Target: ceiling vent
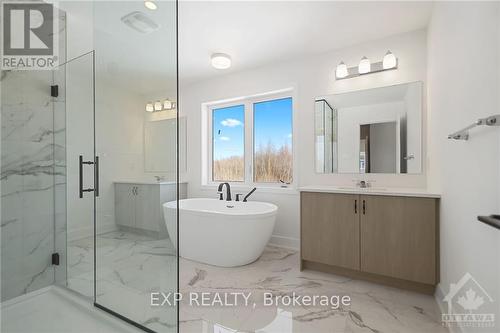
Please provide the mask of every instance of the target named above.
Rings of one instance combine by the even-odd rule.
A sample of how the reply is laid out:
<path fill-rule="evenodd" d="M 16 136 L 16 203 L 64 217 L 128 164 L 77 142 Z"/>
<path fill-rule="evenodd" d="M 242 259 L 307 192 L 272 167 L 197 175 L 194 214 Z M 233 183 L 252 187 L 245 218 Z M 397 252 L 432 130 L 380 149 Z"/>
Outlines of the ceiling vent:
<path fill-rule="evenodd" d="M 161 27 L 150 18 L 143 13 L 138 11 L 136 11 L 123 16 L 121 19 L 122 22 L 131 28 L 141 33 L 146 34 L 153 32 L 159 29 Z"/>

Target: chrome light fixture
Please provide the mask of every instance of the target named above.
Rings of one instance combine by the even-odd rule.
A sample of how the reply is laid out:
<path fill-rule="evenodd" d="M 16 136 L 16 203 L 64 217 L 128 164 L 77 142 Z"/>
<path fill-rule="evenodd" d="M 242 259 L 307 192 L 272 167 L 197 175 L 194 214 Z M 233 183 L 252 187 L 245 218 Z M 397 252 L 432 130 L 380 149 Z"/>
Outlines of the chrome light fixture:
<path fill-rule="evenodd" d="M 339 79 L 347 77 L 349 73 L 348 74 L 348 69 L 346 64 L 342 61 L 343 62 L 340 62 L 336 69 L 336 78 Z"/>
<path fill-rule="evenodd" d="M 389 49 L 383 59 L 383 69 L 385 70 L 393 68 L 397 66 L 397 60 L 394 54 L 393 54 Z"/>
<path fill-rule="evenodd" d="M 357 66 L 348 68 L 342 60 L 337 66 L 335 73 L 336 79 L 339 80 L 351 78 L 358 77 L 362 75 L 371 74 L 384 71 L 398 69 L 398 60 L 394 54 L 390 51 L 387 51 L 382 61 L 371 63 L 369 59 L 364 55 L 361 60 Z"/>
<path fill-rule="evenodd" d="M 146 105 L 145 111 L 146 110 L 148 112 L 154 112 L 154 107 L 152 102 L 148 102 Z"/>
<path fill-rule="evenodd" d="M 213 53 L 211 57 L 211 66 L 217 69 L 227 69 L 231 67 L 231 65 L 232 61 L 230 56 L 226 54 L 222 53 Z"/>
<path fill-rule="evenodd" d="M 360 62 L 358 66 L 358 70 L 359 74 L 365 74 L 370 72 L 371 70 L 371 64 L 369 59 L 365 57 L 363 57 Z"/>

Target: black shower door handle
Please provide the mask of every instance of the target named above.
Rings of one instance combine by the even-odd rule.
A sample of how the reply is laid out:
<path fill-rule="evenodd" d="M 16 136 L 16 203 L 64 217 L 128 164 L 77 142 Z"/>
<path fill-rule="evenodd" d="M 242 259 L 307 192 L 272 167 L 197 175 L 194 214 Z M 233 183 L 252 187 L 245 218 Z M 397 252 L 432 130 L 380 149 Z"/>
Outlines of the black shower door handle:
<path fill-rule="evenodd" d="M 84 188 L 83 181 L 83 169 L 84 165 L 92 165 L 95 163 L 92 161 L 84 161 L 82 155 L 79 155 L 79 198 L 83 198 L 84 191 L 85 192 L 92 192 L 95 190 L 92 188 Z M 96 179 L 98 178 L 98 174 L 97 173 Z"/>

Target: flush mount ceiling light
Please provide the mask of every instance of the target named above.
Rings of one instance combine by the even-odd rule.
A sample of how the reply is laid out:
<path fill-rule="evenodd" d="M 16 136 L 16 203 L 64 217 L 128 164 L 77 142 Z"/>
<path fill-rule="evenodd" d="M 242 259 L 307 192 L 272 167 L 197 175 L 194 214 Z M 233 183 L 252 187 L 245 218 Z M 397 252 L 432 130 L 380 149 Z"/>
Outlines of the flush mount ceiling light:
<path fill-rule="evenodd" d="M 144 5 L 147 9 L 152 10 L 156 10 L 158 8 L 155 2 L 150 0 L 145 0 L 144 3 Z"/>
<path fill-rule="evenodd" d="M 358 70 L 359 74 L 365 74 L 370 72 L 371 70 L 371 64 L 369 59 L 365 57 L 363 57 L 360 62 L 358 66 Z"/>
<path fill-rule="evenodd" d="M 363 56 L 358 66 L 348 68 L 343 61 L 338 65 L 335 72 L 336 79 L 339 80 L 351 78 L 358 77 L 362 75 L 371 74 L 384 71 L 398 69 L 398 60 L 394 54 L 390 51 L 387 51 L 382 61 L 371 63 L 367 57 Z"/>
<path fill-rule="evenodd" d="M 154 112 L 154 107 L 152 102 L 148 102 L 146 105 L 146 108 L 145 108 L 147 112 Z"/>
<path fill-rule="evenodd" d="M 222 53 L 213 53 L 211 57 L 211 66 L 217 69 L 227 69 L 231 67 L 231 58 L 229 55 Z"/>
<path fill-rule="evenodd" d="M 336 73 L 336 78 L 343 78 L 347 77 L 349 73 L 348 74 L 348 69 L 346 64 L 342 61 L 338 66 L 337 64 Z"/>
<path fill-rule="evenodd" d="M 393 68 L 397 66 L 397 60 L 394 54 L 393 54 L 389 49 L 383 59 L 383 69 L 389 69 Z"/>

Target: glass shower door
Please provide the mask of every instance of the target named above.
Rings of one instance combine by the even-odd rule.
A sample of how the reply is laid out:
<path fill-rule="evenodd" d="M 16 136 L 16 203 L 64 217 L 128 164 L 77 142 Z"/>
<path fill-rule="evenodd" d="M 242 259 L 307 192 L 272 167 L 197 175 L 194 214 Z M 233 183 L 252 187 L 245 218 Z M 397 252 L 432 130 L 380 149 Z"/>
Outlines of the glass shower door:
<path fill-rule="evenodd" d="M 93 16 L 96 63 L 95 72 L 95 155 L 99 157 L 99 194 L 96 198 L 95 215 L 95 305 L 100 308 L 124 319 L 146 331 L 163 332 L 177 332 L 177 311 L 175 307 L 166 306 L 151 306 L 151 294 L 160 292 L 167 293 L 177 291 L 177 253 L 168 234 L 163 213 L 163 203 L 177 200 L 177 112 L 171 105 L 177 101 L 176 1 L 156 1 L 157 9 L 153 11 L 145 10 L 143 0 L 129 1 L 95 1 Z"/>
<path fill-rule="evenodd" d="M 55 148 L 56 164 L 63 172 L 55 174 L 61 179 L 56 181 L 56 247 L 60 255 L 60 265 L 56 271 L 56 282 L 91 299 L 94 299 L 94 189 L 96 185 L 94 142 L 94 52 L 89 52 L 73 59 L 59 66 L 54 82 L 59 94 L 55 99 L 55 124 L 60 124 L 61 132 L 55 136 Z"/>

